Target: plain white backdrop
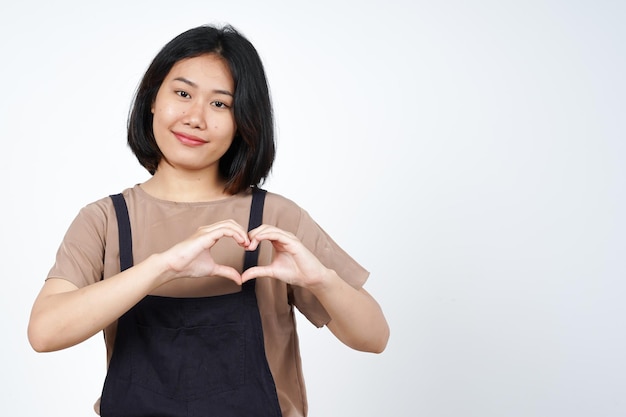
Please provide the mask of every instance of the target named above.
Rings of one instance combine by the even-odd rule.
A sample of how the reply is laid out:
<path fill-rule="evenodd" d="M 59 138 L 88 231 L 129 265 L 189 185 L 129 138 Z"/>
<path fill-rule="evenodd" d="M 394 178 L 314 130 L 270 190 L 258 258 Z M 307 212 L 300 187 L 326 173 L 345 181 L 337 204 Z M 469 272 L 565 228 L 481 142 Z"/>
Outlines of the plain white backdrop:
<path fill-rule="evenodd" d="M 205 23 L 232 23 L 255 44 L 266 66 L 276 111 L 278 158 L 267 187 L 298 202 L 350 253 L 372 272 L 366 287 L 379 300 L 393 330 L 387 350 L 380 356 L 355 352 L 302 319 L 299 324 L 311 416 L 423 416 L 427 417 L 626 416 L 626 302 L 626 180 L 626 3 L 617 1 L 485 1 L 212 1 L 26 1 L 0 5 L 0 120 L 2 197 L 1 254 L 3 275 L 0 322 L 3 335 L 0 378 L 3 416 L 89 416 L 105 375 L 104 346 L 100 335 L 65 351 L 38 355 L 29 347 L 25 333 L 30 309 L 68 225 L 83 205 L 148 178 L 125 144 L 125 122 L 132 95 L 143 72 L 160 47 L 183 30 Z"/>

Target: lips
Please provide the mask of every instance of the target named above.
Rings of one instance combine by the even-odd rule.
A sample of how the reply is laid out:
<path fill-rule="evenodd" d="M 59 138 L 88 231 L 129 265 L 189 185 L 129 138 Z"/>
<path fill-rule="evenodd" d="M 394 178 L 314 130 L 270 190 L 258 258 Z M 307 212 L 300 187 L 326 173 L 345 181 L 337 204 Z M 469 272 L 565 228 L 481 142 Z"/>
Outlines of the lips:
<path fill-rule="evenodd" d="M 178 132 L 173 132 L 174 135 L 177 139 L 180 142 L 184 145 L 189 146 L 199 146 L 203 145 L 207 143 L 207 141 L 200 138 L 196 136 L 186 134 Z"/>

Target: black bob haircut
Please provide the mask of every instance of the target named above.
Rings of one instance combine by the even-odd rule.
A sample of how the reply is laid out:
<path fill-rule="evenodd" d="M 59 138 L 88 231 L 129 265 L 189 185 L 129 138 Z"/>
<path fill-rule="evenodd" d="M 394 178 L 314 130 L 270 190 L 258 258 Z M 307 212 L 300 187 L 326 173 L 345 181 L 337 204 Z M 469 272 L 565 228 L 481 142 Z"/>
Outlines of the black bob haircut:
<path fill-rule="evenodd" d="M 275 157 L 274 131 L 273 114 L 267 81 L 261 60 L 255 48 L 247 39 L 231 26 L 219 28 L 211 26 L 200 26 L 181 33 L 165 45 L 155 57 L 141 80 L 130 111 L 128 123 L 128 144 L 142 166 L 153 175 L 163 155 L 157 145 L 153 131 L 153 117 L 151 109 L 160 86 L 171 69 L 178 61 L 207 54 L 214 54 L 224 59 L 231 73 L 235 87 L 233 103 L 233 113 L 237 129 L 233 142 L 219 162 L 219 173 L 226 182 L 225 191 L 235 194 L 263 182 L 269 174 Z"/>

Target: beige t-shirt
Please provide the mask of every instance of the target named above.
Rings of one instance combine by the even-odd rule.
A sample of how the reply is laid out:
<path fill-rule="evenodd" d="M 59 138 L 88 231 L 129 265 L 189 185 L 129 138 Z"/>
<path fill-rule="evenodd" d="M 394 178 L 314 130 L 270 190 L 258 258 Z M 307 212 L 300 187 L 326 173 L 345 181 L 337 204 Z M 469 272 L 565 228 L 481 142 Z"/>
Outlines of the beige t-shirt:
<path fill-rule="evenodd" d="M 317 327 L 325 326 L 330 319 L 323 307 L 308 290 L 268 278 L 258 278 L 256 288 L 258 302 L 264 333 L 267 359 L 275 381 L 279 400 L 284 417 L 306 416 L 307 402 L 293 311 L 294 305 Z M 233 219 L 247 229 L 251 198 L 251 192 L 241 193 L 218 201 L 194 203 L 182 203 L 160 200 L 149 195 L 137 184 L 123 192 L 128 206 L 132 235 L 134 264 L 140 263 L 152 254 L 162 252 L 193 234 L 199 226 L 209 225 L 225 219 Z M 117 221 L 111 199 L 107 197 L 88 205 L 81 210 L 69 228 L 57 253 L 56 261 L 47 278 L 63 278 L 82 288 L 119 273 L 119 247 Z M 267 192 L 262 223 L 273 225 L 296 235 L 302 242 L 325 266 L 334 270 L 353 287 L 360 288 L 367 279 L 369 273 L 340 248 L 312 219 L 309 214 L 291 201 L 279 195 Z M 210 250 L 216 262 L 242 270 L 244 250 L 225 237 Z M 222 278 L 207 278 L 202 288 L 202 296 L 216 294 L 233 285 Z M 259 265 L 269 264 L 274 253 L 270 242 L 263 242 L 259 253 Z M 116 326 L 116 322 L 105 330 L 108 358 L 112 352 Z M 198 285 L 198 279 L 193 284 Z"/>

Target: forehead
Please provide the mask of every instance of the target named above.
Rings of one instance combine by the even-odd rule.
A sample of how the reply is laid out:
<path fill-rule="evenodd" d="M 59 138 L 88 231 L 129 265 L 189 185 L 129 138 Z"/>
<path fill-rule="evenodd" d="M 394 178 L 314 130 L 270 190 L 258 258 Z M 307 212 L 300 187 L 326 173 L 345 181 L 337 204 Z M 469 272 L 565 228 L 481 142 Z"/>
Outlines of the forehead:
<path fill-rule="evenodd" d="M 216 83 L 223 87 L 228 87 L 232 90 L 234 83 L 229 67 L 225 60 L 220 56 L 213 54 L 206 54 L 200 56 L 182 59 L 173 65 L 165 79 L 164 82 L 171 81 L 182 78 L 195 84 L 199 87 L 213 87 Z"/>

